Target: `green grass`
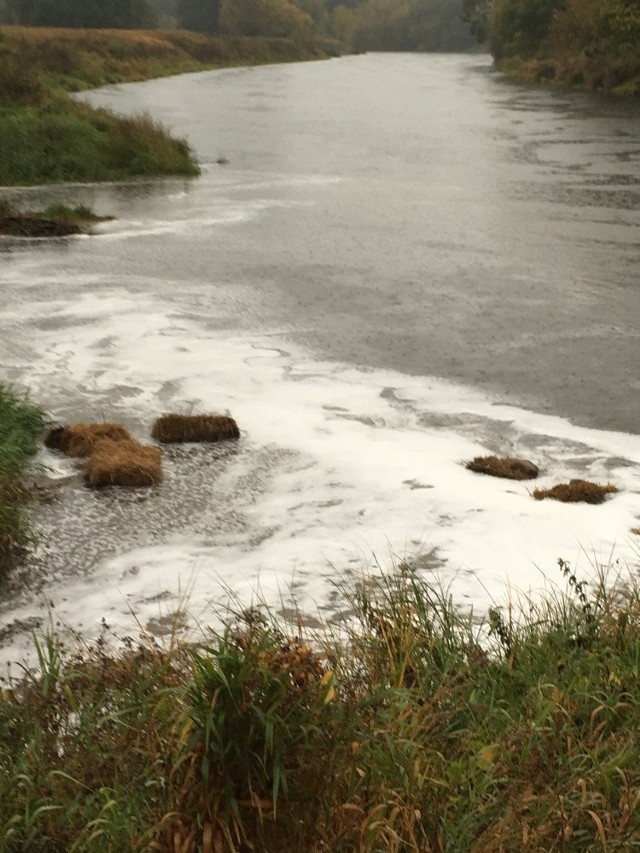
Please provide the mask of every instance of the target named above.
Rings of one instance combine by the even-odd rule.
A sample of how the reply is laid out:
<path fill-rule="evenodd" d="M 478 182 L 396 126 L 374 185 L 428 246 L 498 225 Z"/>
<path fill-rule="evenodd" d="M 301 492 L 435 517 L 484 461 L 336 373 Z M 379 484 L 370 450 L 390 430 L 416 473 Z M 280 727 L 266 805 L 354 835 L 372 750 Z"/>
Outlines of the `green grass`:
<path fill-rule="evenodd" d="M 44 413 L 8 386 L 0 385 L 0 577 L 10 568 L 16 555 L 29 542 L 30 534 L 27 512 L 31 497 L 22 482 L 22 476 L 29 460 L 37 452 L 37 441 L 43 430 L 45 423 Z"/>
<path fill-rule="evenodd" d="M 603 580 L 592 592 L 561 562 L 567 592 L 493 611 L 482 624 L 456 610 L 446 596 L 402 566 L 394 576 L 342 590 L 354 615 L 341 637 L 319 636 L 312 643 L 290 635 L 255 609 L 197 643 L 174 642 L 164 650 L 148 638 L 115 651 L 104 640 L 76 651 L 66 650 L 53 635 L 37 640 L 39 664 L 3 690 L 0 705 L 0 849 L 48 851 L 169 850 L 194 851 L 421 851 L 630 851 L 640 848 L 640 599 L 637 589 Z"/>
<path fill-rule="evenodd" d="M 147 176 L 161 174 L 197 175 L 199 171 L 186 142 L 174 139 L 157 123 L 147 117 L 119 118 L 104 110 L 94 110 L 85 105 L 59 101 L 44 109 L 25 106 L 0 109 L 0 184 L 8 186 L 76 181 L 88 182 L 117 180 L 133 176 Z"/>

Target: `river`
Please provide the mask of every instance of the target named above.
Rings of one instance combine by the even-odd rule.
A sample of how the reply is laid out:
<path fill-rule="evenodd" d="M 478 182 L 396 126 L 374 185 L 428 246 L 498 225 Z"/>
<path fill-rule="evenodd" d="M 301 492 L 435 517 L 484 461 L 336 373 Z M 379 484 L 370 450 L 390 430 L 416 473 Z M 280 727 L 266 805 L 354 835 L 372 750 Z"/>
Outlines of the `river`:
<path fill-rule="evenodd" d="M 181 603 L 202 622 L 229 597 L 246 604 L 259 594 L 287 617 L 297 608 L 308 625 L 341 619 L 340 578 L 388 569 L 405 556 L 413 557 L 460 601 L 481 609 L 505 596 L 505 583 L 525 591 L 561 581 L 555 559 L 566 558 L 586 575 L 614 560 L 622 570 L 636 572 L 640 520 L 639 339 L 640 107 L 636 101 L 517 85 L 496 74 L 485 56 L 372 54 L 321 62 L 222 70 L 97 90 L 82 97 L 127 115 L 145 110 L 191 142 L 203 167 L 201 178 L 11 191 L 10 198 L 30 204 L 61 196 L 118 217 L 95 236 L 31 243 L 0 239 L 2 377 L 28 387 L 58 420 L 120 419 L 144 440 L 155 416 L 166 411 L 230 411 L 244 432 L 237 447 L 180 447 L 165 452 L 165 485 L 150 494 L 87 491 L 77 475 L 35 513 L 41 538 L 30 562 L 14 576 L 4 594 L 4 660 L 16 659 L 28 646 L 25 628 L 51 621 L 93 637 L 102 618 L 118 632 L 135 630 L 135 621 L 161 635 Z M 600 507 L 532 501 L 526 485 L 471 475 L 462 460 L 487 452 L 526 456 L 541 466 L 543 486 L 577 477 L 614 481 L 622 491 Z M 78 471 L 74 464 L 44 451 L 39 461 L 64 476 Z"/>

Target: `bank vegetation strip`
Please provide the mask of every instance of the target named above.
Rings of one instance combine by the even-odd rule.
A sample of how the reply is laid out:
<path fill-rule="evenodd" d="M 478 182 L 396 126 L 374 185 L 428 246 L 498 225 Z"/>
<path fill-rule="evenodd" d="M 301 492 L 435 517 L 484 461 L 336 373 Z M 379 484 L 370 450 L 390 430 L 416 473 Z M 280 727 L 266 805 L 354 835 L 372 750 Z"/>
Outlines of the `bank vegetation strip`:
<path fill-rule="evenodd" d="M 228 618 L 227 629 L 190 642 L 180 638 L 178 615 L 175 638 L 162 647 L 147 636 L 111 648 L 107 634 L 95 644 L 67 651 L 53 633 L 36 640 L 39 663 L 0 691 L 0 848 L 9 851 L 77 851 L 148 850 L 230 853 L 234 851 L 372 851 L 449 851 L 636 850 L 640 842 L 640 592 L 605 578 L 591 591 L 561 562 L 567 586 L 544 602 L 524 601 L 491 610 L 483 624 L 459 613 L 445 595 L 401 565 L 393 576 L 355 584 L 340 591 L 350 614 L 337 637 L 326 633 L 308 640 L 282 630 L 265 611 L 254 609 Z"/>
<path fill-rule="evenodd" d="M 33 496 L 22 480 L 28 464 L 37 451 L 46 419 L 44 412 L 13 389 L 5 385 L 0 385 L 0 581 L 32 538 L 28 517 L 28 508 Z"/>
<path fill-rule="evenodd" d="M 517 78 L 626 95 L 640 95 L 640 7 L 637 0 L 539 0 L 463 0 L 466 19 L 479 40 L 487 43 L 499 69 Z"/>

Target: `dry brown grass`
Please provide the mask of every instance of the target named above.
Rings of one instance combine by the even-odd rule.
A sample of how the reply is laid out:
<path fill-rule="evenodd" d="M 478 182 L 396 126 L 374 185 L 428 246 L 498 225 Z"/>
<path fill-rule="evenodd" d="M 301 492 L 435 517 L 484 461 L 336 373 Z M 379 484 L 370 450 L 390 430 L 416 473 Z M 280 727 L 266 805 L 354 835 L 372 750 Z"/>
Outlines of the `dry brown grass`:
<path fill-rule="evenodd" d="M 108 38 L 129 42 L 135 45 L 161 47 L 166 50 L 172 50 L 173 46 L 168 38 L 164 38 L 164 32 L 152 30 L 91 29 L 46 27 L 31 27 L 15 25 L 8 25 L 1 28 L 3 33 L 10 37 L 22 39 L 33 44 L 41 44 L 47 42 L 60 40 L 84 44 L 103 45 Z M 187 37 L 194 35 L 193 42 L 198 41 L 197 35 L 188 33 Z"/>
<path fill-rule="evenodd" d="M 98 442 L 106 438 L 112 441 L 129 441 L 133 440 L 128 430 L 120 424 L 106 422 L 97 424 L 79 423 L 61 427 L 55 427 L 46 434 L 44 441 L 45 445 L 53 450 L 60 450 L 68 456 L 89 456 Z"/>
<path fill-rule="evenodd" d="M 548 489 L 536 489 L 532 494 L 537 501 L 549 498 L 566 503 L 584 502 L 590 504 L 600 504 L 604 502 L 607 495 L 618 492 L 617 487 L 610 483 L 603 485 L 575 478 L 568 483 L 560 484 Z"/>
<path fill-rule="evenodd" d="M 107 439 L 115 442 L 120 441 L 132 441 L 131 435 L 123 425 L 111 422 L 93 423 L 78 422 L 74 424 L 50 429 L 43 441 L 48 448 L 59 450 L 72 457 L 85 457 L 90 455 L 98 442 Z"/>
<path fill-rule="evenodd" d="M 161 463 L 161 451 L 157 448 L 142 444 L 132 439 L 120 440 L 102 439 L 95 446 L 85 465 L 85 477 L 88 485 L 96 488 L 111 485 L 138 487 L 146 487 L 159 484 L 163 478 Z"/>
<path fill-rule="evenodd" d="M 183 442 L 212 442 L 239 438 L 240 432 L 235 420 L 229 416 L 191 415 L 168 414 L 157 419 L 153 425 L 152 438 L 164 443 Z"/>
<path fill-rule="evenodd" d="M 473 460 L 466 462 L 466 468 L 474 472 L 507 479 L 518 480 L 535 479 L 538 475 L 538 468 L 532 463 L 526 460 L 516 459 L 508 457 L 487 456 L 485 457 L 475 457 Z"/>

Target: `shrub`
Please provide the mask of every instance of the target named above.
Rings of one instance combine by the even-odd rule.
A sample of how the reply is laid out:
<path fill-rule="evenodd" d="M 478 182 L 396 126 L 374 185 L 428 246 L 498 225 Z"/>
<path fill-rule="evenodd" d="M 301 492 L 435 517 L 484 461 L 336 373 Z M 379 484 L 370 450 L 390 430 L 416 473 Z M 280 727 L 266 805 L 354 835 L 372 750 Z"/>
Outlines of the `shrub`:
<path fill-rule="evenodd" d="M 532 463 L 526 460 L 508 458 L 510 457 L 485 456 L 487 457 L 477 457 L 467 462 L 465 467 L 473 472 L 486 474 L 492 476 L 515 480 L 520 480 L 535 479 L 538 475 L 538 468 Z"/>

